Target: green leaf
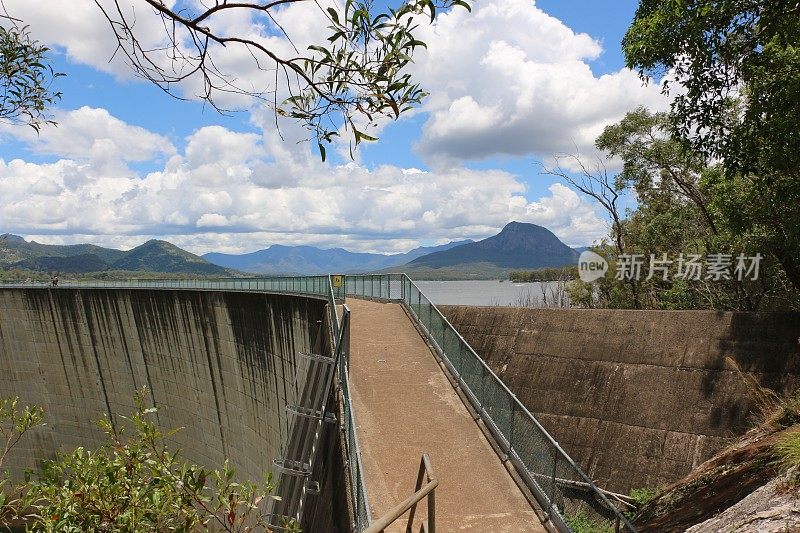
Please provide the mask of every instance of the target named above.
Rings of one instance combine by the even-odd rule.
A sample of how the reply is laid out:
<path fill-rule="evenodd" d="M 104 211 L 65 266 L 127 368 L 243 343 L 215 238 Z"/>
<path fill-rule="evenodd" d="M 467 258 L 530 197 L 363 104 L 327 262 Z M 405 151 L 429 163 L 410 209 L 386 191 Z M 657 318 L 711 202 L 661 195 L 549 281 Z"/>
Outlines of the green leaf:
<path fill-rule="evenodd" d="M 339 24 L 339 20 L 337 11 L 333 8 L 328 6 L 327 10 L 330 15 L 330 16 L 334 23 Z"/>

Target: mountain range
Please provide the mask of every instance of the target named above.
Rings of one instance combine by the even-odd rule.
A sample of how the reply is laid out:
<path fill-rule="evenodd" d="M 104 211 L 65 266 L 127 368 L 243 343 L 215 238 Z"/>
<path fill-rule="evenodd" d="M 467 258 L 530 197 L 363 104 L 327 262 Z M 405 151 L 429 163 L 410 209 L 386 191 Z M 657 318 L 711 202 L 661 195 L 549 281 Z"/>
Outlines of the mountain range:
<path fill-rule="evenodd" d="M 463 240 L 432 247 L 419 247 L 408 252 L 399 254 L 384 254 L 351 252 L 342 248 L 322 249 L 312 246 L 295 246 L 273 245 L 267 248 L 250 253 L 237 255 L 233 254 L 209 253 L 202 255 L 203 259 L 217 265 L 246 272 L 295 275 L 311 275 L 335 272 L 342 273 L 360 273 L 393 268 L 428 254 L 449 249 L 473 242 L 472 240 Z"/>
<path fill-rule="evenodd" d="M 253 274 L 288 275 L 306 275 L 326 273 L 406 272 L 418 279 L 482 279 L 504 277 L 512 270 L 530 270 L 576 264 L 578 251 L 567 246 L 546 228 L 534 224 L 510 222 L 497 235 L 478 241 L 466 240 L 428 247 L 420 247 L 402 254 L 383 254 L 351 252 L 341 248 L 323 249 L 311 246 L 291 246 L 275 245 L 247 254 L 208 253 L 200 257 L 163 240 L 151 240 L 128 251 L 106 248 L 90 244 L 64 245 L 45 245 L 10 234 L 0 235 L 0 268 L 7 269 L 15 268 L 41 272 L 87 274 L 111 271 L 161 273 L 189 275 L 222 276 Z"/>

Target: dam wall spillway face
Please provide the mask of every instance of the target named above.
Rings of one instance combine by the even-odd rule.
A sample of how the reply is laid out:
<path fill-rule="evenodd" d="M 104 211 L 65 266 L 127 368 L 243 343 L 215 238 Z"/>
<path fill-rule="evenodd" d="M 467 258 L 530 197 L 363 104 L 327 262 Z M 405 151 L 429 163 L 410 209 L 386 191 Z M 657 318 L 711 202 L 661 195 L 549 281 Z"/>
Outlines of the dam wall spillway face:
<path fill-rule="evenodd" d="M 441 306 L 444 315 L 580 466 L 604 488 L 625 493 L 636 488 L 654 488 L 675 482 L 751 427 L 757 403 L 750 381 L 784 394 L 795 393 L 800 385 L 800 313 L 743 313 L 702 311 L 569 310 Z"/>
<path fill-rule="evenodd" d="M 116 415 L 129 415 L 134 409 L 134 391 L 147 385 L 161 429 L 184 428 L 170 439 L 188 460 L 209 468 L 219 468 L 227 457 L 236 469 L 238 479 L 260 481 L 278 456 L 290 430 L 285 406 L 297 403 L 298 353 L 330 354 L 330 337 L 325 326 L 326 300 L 310 297 L 275 294 L 181 290 L 59 289 L 0 289 L 0 398 L 19 396 L 23 403 L 44 407 L 46 426 L 27 436 L 11 454 L 6 465 L 17 479 L 26 468 L 37 468 L 43 459 L 52 459 L 57 451 L 72 451 L 76 446 L 98 447 L 104 438 L 94 422 L 106 415 L 119 425 Z"/>

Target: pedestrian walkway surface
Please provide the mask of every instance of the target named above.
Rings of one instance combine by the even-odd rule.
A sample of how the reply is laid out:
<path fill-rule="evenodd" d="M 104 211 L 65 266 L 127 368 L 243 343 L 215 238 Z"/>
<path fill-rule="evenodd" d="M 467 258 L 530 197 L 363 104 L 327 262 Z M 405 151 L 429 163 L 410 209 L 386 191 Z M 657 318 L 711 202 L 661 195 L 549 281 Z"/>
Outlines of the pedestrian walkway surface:
<path fill-rule="evenodd" d="M 427 452 L 440 483 L 436 491 L 436 527 L 439 532 L 475 531 L 498 532 L 547 531 L 451 385 L 428 347 L 400 304 L 375 302 L 348 298 L 347 304 L 351 310 L 351 351 L 350 368 L 351 388 L 364 467 L 367 492 L 373 518 L 381 517 L 413 493 L 422 452 Z M 420 504 L 415 524 L 426 515 L 424 499 Z M 405 521 L 400 521 L 386 531 L 405 531 Z"/>

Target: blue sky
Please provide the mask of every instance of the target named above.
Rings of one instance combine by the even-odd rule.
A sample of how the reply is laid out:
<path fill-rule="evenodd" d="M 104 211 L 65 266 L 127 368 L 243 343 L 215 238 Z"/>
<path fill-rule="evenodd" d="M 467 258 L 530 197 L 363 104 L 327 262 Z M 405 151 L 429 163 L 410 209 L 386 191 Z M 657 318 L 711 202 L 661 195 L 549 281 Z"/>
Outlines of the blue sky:
<path fill-rule="evenodd" d="M 447 13 L 421 32 L 430 49 L 416 59 L 412 73 L 432 95 L 412 115 L 380 128 L 380 141 L 361 146 L 354 161 L 332 147 L 324 164 L 294 124 L 282 122 L 283 142 L 276 135 L 272 113 L 246 104 L 241 112 L 223 116 L 202 102 L 175 100 L 147 82 L 136 79 L 121 61 L 111 61 L 114 39 L 93 1 L 71 0 L 63 10 L 52 9 L 53 1 L 5 0 L 9 12 L 27 22 L 36 37 L 53 48 L 53 68 L 67 75 L 57 83 L 64 96 L 54 113 L 60 125 L 37 136 L 25 127 L 2 125 L 0 137 L 0 229 L 51 243 L 90 242 L 127 249 L 149 238 L 164 238 L 197 253 L 252 251 L 274 243 L 340 246 L 356 250 L 394 252 L 455 239 L 487 237 L 513 219 L 543 224 L 570 245 L 585 245 L 607 233 L 603 215 L 592 203 L 539 171 L 539 164 L 552 164 L 554 154 L 577 152 L 593 158 L 593 137 L 639 104 L 662 109 L 667 103 L 656 87 L 643 87 L 634 74 L 626 70 L 619 43 L 638 5 L 633 1 L 477 0 L 473 13 Z M 302 38 L 323 40 L 326 36 L 309 12 L 294 8 L 279 14 L 283 23 Z M 229 61 L 238 76 L 249 75 L 241 61 Z M 236 20 L 239 31 L 250 31 L 251 20 Z M 191 97 L 191 87 L 179 87 L 178 93 Z M 146 30 L 148 22 L 139 10 L 140 23 Z"/>

